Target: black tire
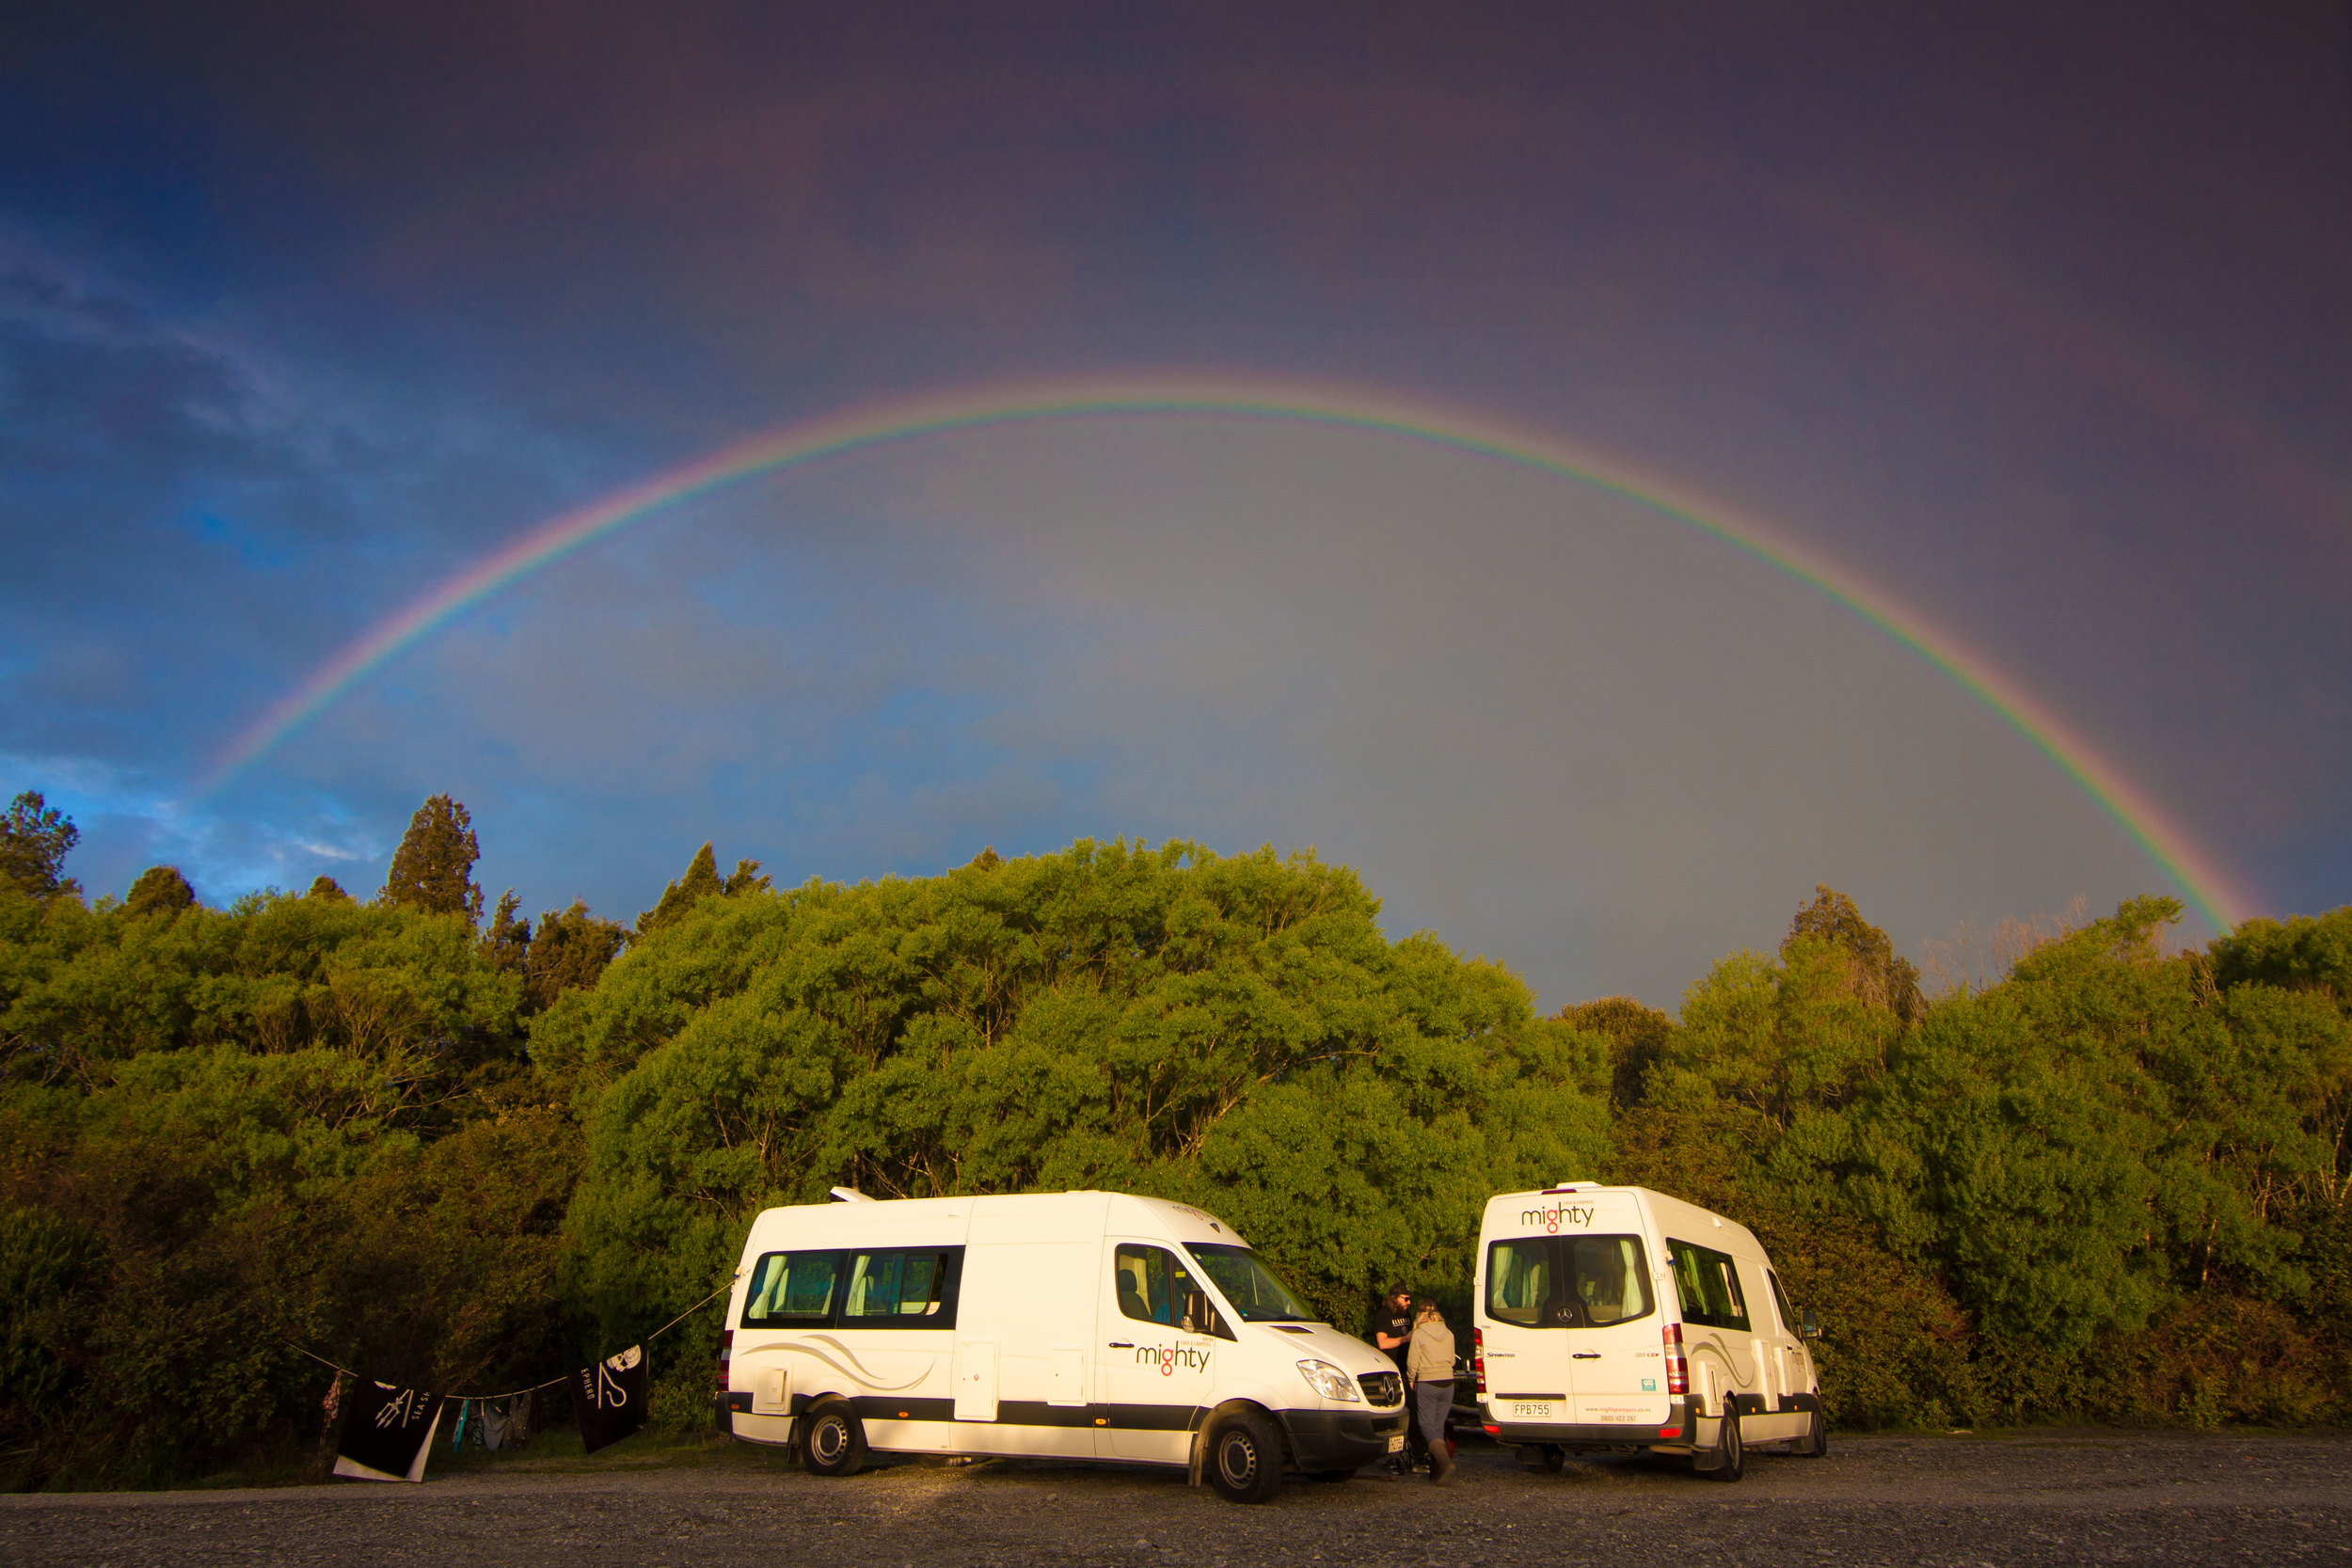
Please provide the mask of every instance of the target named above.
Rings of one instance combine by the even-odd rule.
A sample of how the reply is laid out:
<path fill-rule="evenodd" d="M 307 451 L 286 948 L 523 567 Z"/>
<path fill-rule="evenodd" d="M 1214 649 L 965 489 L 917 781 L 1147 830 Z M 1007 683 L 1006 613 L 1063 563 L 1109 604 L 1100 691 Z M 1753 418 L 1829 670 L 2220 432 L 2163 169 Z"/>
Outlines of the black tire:
<path fill-rule="evenodd" d="M 1259 1410 L 1243 1408 L 1216 1418 L 1208 1430 L 1205 1472 L 1212 1486 L 1229 1502 L 1257 1504 L 1270 1500 L 1279 1488 L 1282 1469 L 1281 1442 L 1272 1421 Z"/>
<path fill-rule="evenodd" d="M 1810 1421 L 1806 1433 L 1791 1443 L 1790 1451 L 1795 1457 L 1819 1458 L 1826 1456 L 1829 1447 L 1825 1418 L 1821 1410 L 1817 1407 L 1810 1414 Z"/>
<path fill-rule="evenodd" d="M 1565 1449 L 1556 1445 L 1544 1445 L 1541 1450 L 1541 1463 L 1546 1474 L 1558 1475 L 1564 1470 L 1566 1455 Z"/>
<path fill-rule="evenodd" d="M 851 1406 L 845 1401 L 832 1400 L 815 1406 L 802 1418 L 801 1446 L 805 1468 L 820 1475 L 841 1477 L 854 1475 L 865 1465 L 867 1450 L 862 1422 Z"/>
<path fill-rule="evenodd" d="M 1316 1482 L 1336 1483 L 1352 1481 L 1358 1472 L 1356 1466 L 1306 1472 L 1308 1479 Z"/>
<path fill-rule="evenodd" d="M 1736 1482 L 1742 1479 L 1744 1472 L 1744 1450 L 1739 1412 L 1735 1404 L 1727 1408 L 1720 1425 L 1719 1437 L 1715 1449 L 1716 1464 L 1703 1472 L 1708 1479 L 1724 1482 Z"/>

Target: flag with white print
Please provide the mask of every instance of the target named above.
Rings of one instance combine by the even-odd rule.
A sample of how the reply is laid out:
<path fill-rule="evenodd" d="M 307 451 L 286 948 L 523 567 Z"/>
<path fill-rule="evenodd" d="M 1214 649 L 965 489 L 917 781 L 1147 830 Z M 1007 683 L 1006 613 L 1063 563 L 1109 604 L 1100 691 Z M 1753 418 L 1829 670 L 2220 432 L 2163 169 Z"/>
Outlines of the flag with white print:
<path fill-rule="evenodd" d="M 421 1482 L 431 1441 L 441 1413 L 442 1400 L 435 1394 L 357 1378 L 346 1401 L 333 1474 L 357 1479 Z"/>
<path fill-rule="evenodd" d="M 634 1346 L 575 1374 L 572 1392 L 585 1452 L 593 1453 L 643 1429 L 649 1394 L 648 1371 L 642 1346 Z"/>

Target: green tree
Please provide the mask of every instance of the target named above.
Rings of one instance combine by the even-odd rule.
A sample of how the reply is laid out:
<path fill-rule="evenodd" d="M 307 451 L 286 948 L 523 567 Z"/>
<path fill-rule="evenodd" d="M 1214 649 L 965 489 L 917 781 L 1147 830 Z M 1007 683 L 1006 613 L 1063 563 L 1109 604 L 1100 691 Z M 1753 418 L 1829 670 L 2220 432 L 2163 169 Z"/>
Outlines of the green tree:
<path fill-rule="evenodd" d="M 733 873 L 723 880 L 717 873 L 712 843 L 707 841 L 691 859 L 683 877 L 668 884 L 655 907 L 640 915 L 635 931 L 641 936 L 678 922 L 707 896 L 732 896 L 771 889 L 771 879 L 760 874 L 760 862 L 740 858 Z"/>
<path fill-rule="evenodd" d="M 1807 937 L 1825 939 L 1846 954 L 1848 990 L 1870 1005 L 1887 1009 L 1905 1021 L 1915 1020 L 1926 1010 L 1915 967 L 1908 959 L 1897 957 L 1886 933 L 1864 920 L 1852 898 L 1823 884 L 1817 884 L 1815 899 L 1798 911 L 1783 942 L 1783 954 Z"/>
<path fill-rule="evenodd" d="M 584 901 L 576 898 L 565 911 L 544 912 L 530 942 L 525 975 L 527 1003 L 534 1012 L 545 1012 L 566 991 L 595 987 L 626 942 L 628 930 L 618 922 L 593 916 Z"/>
<path fill-rule="evenodd" d="M 482 911 L 482 890 L 469 877 L 481 852 L 467 808 L 446 794 L 430 797 L 416 812 L 394 856 L 381 895 L 384 902 L 396 907 L 466 915 L 469 922 L 478 922 Z"/>
<path fill-rule="evenodd" d="M 194 890 L 176 867 L 158 865 L 148 869 L 131 885 L 123 904 L 124 913 L 134 916 L 175 912 L 196 903 Z"/>
<path fill-rule="evenodd" d="M 79 883 L 62 876 L 63 861 L 79 841 L 79 829 L 57 808 L 47 807 L 43 794 L 28 789 L 16 796 L 0 820 L 0 885 L 40 899 L 80 891 Z"/>
<path fill-rule="evenodd" d="M 521 976 L 527 972 L 529 950 L 533 938 L 531 922 L 517 918 L 519 900 L 511 887 L 502 894 L 495 908 L 490 925 L 483 938 L 483 951 L 491 967 L 504 974 Z"/>
<path fill-rule="evenodd" d="M 315 900 L 353 902 L 350 895 L 331 877 L 323 874 L 316 877 L 305 895 Z"/>

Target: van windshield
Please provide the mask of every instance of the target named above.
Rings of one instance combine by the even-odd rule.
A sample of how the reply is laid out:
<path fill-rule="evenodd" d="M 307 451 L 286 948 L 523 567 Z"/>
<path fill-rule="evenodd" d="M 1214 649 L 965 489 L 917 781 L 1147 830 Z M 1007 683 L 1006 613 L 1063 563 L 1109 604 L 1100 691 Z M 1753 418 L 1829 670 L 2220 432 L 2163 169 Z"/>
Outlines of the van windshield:
<path fill-rule="evenodd" d="M 1228 1244 L 1193 1243 L 1187 1248 L 1245 1322 L 1317 1322 L 1308 1307 L 1247 1247 Z"/>

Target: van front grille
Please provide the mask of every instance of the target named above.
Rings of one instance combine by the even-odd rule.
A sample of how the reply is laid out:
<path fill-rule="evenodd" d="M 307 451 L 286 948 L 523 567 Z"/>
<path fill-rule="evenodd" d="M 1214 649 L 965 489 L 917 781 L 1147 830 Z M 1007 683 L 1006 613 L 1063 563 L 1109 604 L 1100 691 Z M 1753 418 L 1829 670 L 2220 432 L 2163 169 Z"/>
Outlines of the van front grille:
<path fill-rule="evenodd" d="M 1402 1375 L 1396 1372 L 1391 1371 L 1359 1376 L 1359 1383 L 1368 1402 L 1376 1406 L 1397 1405 L 1403 1402 L 1404 1395 Z"/>

